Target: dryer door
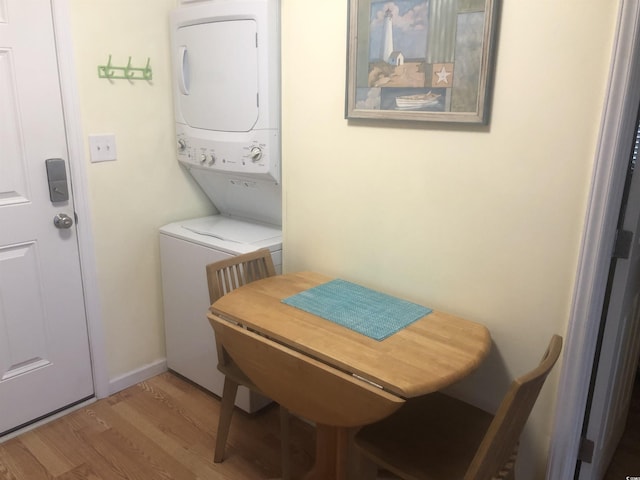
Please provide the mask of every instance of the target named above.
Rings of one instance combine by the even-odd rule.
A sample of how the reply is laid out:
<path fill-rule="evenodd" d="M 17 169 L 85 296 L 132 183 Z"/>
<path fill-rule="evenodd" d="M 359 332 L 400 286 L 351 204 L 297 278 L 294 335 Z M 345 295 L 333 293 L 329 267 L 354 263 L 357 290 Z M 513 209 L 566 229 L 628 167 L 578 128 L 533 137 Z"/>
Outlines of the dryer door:
<path fill-rule="evenodd" d="M 178 71 L 179 100 L 182 115 L 187 124 L 195 128 L 227 132 L 243 132 L 250 131 L 258 120 L 258 68 L 257 25 L 255 20 L 243 19 L 239 20 L 220 21 L 186 26 L 178 29 L 175 40 Z"/>

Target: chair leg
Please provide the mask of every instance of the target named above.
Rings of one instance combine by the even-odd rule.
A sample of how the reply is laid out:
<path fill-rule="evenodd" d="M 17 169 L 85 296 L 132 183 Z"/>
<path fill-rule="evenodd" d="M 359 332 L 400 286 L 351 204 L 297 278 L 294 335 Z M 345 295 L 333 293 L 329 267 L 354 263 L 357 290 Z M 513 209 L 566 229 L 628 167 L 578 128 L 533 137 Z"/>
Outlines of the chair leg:
<path fill-rule="evenodd" d="M 281 405 L 279 406 L 280 420 L 281 450 L 281 460 L 282 480 L 291 480 L 291 465 L 290 442 L 290 415 L 288 409 Z"/>
<path fill-rule="evenodd" d="M 235 382 L 227 377 L 225 377 L 221 402 L 220 412 L 217 432 L 214 458 L 214 462 L 219 463 L 223 461 L 227 439 L 229 433 L 231 421 L 235 403 L 235 400 L 239 384 Z"/>

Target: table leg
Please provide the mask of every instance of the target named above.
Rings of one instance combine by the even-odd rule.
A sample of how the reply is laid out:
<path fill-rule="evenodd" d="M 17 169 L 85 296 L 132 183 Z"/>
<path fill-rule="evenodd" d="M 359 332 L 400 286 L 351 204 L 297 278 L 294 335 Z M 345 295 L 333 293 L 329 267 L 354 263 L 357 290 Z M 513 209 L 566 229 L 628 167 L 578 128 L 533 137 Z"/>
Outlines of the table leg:
<path fill-rule="evenodd" d="M 347 480 L 348 451 L 349 443 L 349 429 L 340 427 L 318 424 L 316 427 L 316 455 L 314 467 L 304 478 L 306 480 Z"/>

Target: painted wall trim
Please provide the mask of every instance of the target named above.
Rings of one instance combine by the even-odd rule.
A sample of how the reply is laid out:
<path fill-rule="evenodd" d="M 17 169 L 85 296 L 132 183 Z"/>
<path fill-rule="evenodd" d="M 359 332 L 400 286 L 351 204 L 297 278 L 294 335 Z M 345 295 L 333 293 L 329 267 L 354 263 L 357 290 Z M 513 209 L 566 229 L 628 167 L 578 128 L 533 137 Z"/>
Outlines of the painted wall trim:
<path fill-rule="evenodd" d="M 86 170 L 86 163 L 75 67 L 68 0 L 51 0 L 61 85 L 61 92 L 67 137 L 70 170 L 74 199 L 74 207 L 78 217 L 77 230 L 84 296 L 93 374 L 94 389 L 97 399 L 109 396 L 109 386 L 107 354 L 97 279 L 97 271 L 88 193 Z"/>
<path fill-rule="evenodd" d="M 583 238 L 560 378 L 547 472 L 547 480 L 563 480 L 574 477 L 577 455 L 586 407 L 586 403 L 608 273 L 628 163 L 629 145 L 635 126 L 638 102 L 632 102 L 629 95 L 640 72 L 638 57 L 640 53 L 640 0 L 622 0 L 618 17 L 618 24 L 613 48 L 611 72 L 602 120 Z"/>
<path fill-rule="evenodd" d="M 162 358 L 115 378 L 110 382 L 109 389 L 111 395 L 123 390 L 143 381 L 167 371 L 167 363 L 166 358 Z"/>

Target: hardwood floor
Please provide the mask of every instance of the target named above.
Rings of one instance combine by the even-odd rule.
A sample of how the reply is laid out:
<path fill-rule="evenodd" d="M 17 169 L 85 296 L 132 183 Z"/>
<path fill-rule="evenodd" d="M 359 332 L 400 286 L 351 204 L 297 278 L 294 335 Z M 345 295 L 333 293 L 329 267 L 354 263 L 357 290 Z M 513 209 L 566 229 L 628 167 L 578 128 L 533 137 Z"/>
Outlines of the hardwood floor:
<path fill-rule="evenodd" d="M 606 473 L 604 480 L 618 480 L 627 478 L 627 476 L 636 476 L 640 477 L 640 374 L 637 375 L 632 396 L 631 405 L 624 433 Z"/>
<path fill-rule="evenodd" d="M 0 444 L 0 480 L 70 480 L 74 479 L 97 480 L 206 480 L 210 479 L 249 480 L 278 478 L 280 471 L 279 462 L 280 454 L 278 407 L 272 406 L 251 416 L 237 409 L 234 414 L 224 462 L 213 464 L 213 453 L 220 400 L 179 377 L 167 372 Z M 291 429 L 292 474 L 294 479 L 301 478 L 313 463 L 314 429 L 307 424 L 293 417 Z"/>
<path fill-rule="evenodd" d="M 213 452 L 220 400 L 177 376 L 167 372 L 0 444 L 0 480 L 258 480 L 279 478 L 279 424 L 278 410 L 275 404 L 252 416 L 236 409 L 227 445 L 225 462 L 213 464 Z M 629 475 L 640 475 L 640 380 L 637 380 L 626 430 L 604 480 L 620 480 Z M 291 434 L 292 475 L 294 480 L 302 478 L 313 462 L 314 442 L 314 428 L 298 419 L 292 417 Z"/>

